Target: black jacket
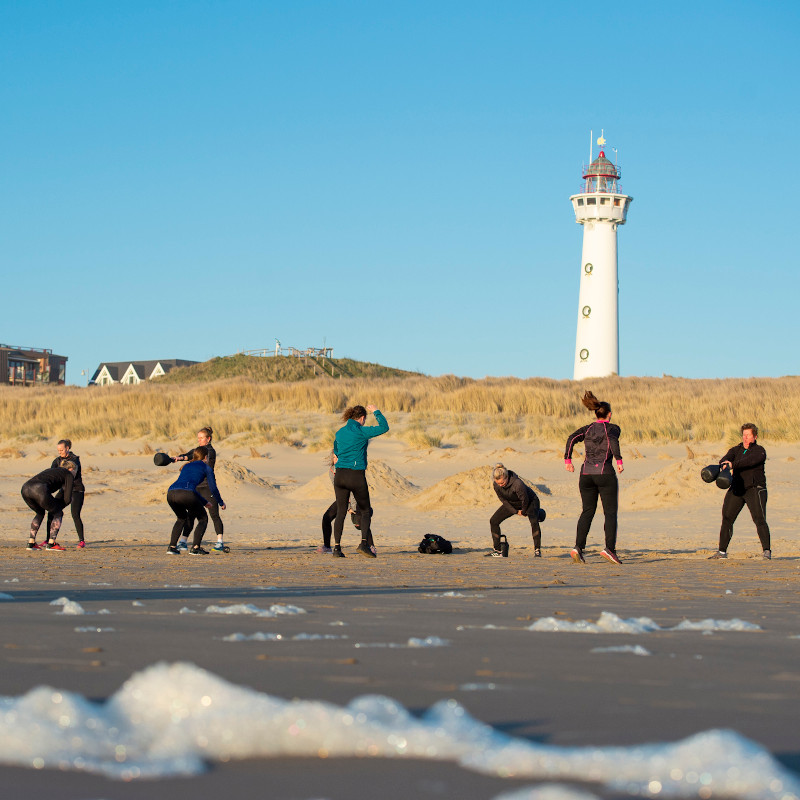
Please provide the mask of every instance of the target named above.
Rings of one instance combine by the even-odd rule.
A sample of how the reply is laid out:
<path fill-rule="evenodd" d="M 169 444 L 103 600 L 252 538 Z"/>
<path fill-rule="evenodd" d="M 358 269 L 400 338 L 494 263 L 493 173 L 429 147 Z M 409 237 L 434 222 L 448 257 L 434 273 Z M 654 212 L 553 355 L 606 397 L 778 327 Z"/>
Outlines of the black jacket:
<path fill-rule="evenodd" d="M 734 495 L 742 495 L 748 489 L 754 487 L 766 488 L 765 468 L 766 452 L 764 448 L 756 443 L 751 444 L 746 451 L 744 445 L 739 443 L 728 451 L 720 460 L 720 465 L 724 460 L 733 463 L 733 471 L 731 489 Z"/>
<path fill-rule="evenodd" d="M 34 477 L 30 481 L 43 484 L 47 487 L 47 491 L 52 494 L 63 488 L 63 501 L 65 505 L 70 505 L 74 483 L 73 475 L 68 469 L 58 467 L 45 470 Z"/>
<path fill-rule="evenodd" d="M 581 474 L 594 474 L 613 473 L 612 457 L 618 461 L 622 461 L 619 440 L 621 429 L 616 425 L 601 418 L 573 432 L 568 439 L 566 444 L 564 457 L 565 461 L 570 461 L 574 445 L 581 441 L 585 441 L 585 459 L 581 470 Z"/>
<path fill-rule="evenodd" d="M 531 505 L 537 498 L 536 493 L 522 481 L 517 474 L 509 470 L 506 484 L 502 487 L 493 481 L 494 490 L 504 506 L 515 514 L 521 510 L 524 516 L 527 516 Z"/>
<path fill-rule="evenodd" d="M 77 466 L 77 470 L 73 480 L 73 492 L 85 492 L 85 487 L 82 481 L 82 475 L 80 459 L 79 457 L 70 451 L 66 457 L 66 460 L 73 461 Z M 62 458 L 58 457 L 53 460 L 50 468 L 58 468 Z"/>

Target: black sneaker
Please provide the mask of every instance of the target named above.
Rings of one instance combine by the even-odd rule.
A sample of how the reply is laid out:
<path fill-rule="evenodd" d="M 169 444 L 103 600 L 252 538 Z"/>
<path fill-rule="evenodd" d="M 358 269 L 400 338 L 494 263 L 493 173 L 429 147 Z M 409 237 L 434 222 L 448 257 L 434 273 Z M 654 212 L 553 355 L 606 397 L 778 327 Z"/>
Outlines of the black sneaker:
<path fill-rule="evenodd" d="M 333 548 L 332 556 L 335 557 L 340 557 L 344 558 L 345 556 L 341 549 L 341 546 L 337 545 Z"/>
<path fill-rule="evenodd" d="M 167 548 L 166 554 L 171 555 L 181 555 L 180 551 L 177 546 L 168 546 L 168 550 Z"/>
<path fill-rule="evenodd" d="M 772 557 L 771 550 L 764 550 L 762 554 L 762 558 L 769 560 L 771 560 Z"/>
<path fill-rule="evenodd" d="M 539 558 L 543 557 L 542 556 L 542 553 L 540 548 L 536 548 L 534 551 L 534 557 Z"/>
<path fill-rule="evenodd" d="M 727 559 L 727 553 L 722 551 L 717 551 L 707 558 L 709 560 L 722 559 Z"/>
<path fill-rule="evenodd" d="M 193 546 L 189 551 L 189 555 L 205 555 L 209 554 L 209 551 L 199 546 Z"/>
<path fill-rule="evenodd" d="M 366 542 L 363 539 L 358 546 L 357 551 L 360 555 L 371 558 L 376 558 L 376 554 L 372 552 L 370 548 Z"/>
<path fill-rule="evenodd" d="M 44 544 L 37 544 L 34 542 L 29 542 L 27 545 L 26 549 L 33 551 L 35 550 L 44 549 Z"/>

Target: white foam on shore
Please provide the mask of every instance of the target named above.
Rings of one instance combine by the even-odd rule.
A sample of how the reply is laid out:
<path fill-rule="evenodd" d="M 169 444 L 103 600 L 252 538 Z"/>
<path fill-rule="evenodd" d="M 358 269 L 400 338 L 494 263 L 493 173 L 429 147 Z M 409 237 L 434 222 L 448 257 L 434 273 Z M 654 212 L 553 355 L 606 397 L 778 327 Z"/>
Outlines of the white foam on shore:
<path fill-rule="evenodd" d="M 241 633 L 236 633 L 223 637 L 221 641 L 232 642 L 257 641 L 311 641 L 347 639 L 349 637 L 343 635 L 321 634 L 299 633 L 292 636 L 287 636 L 277 633 L 261 632 L 257 632 L 249 635 Z"/>
<path fill-rule="evenodd" d="M 105 627 L 107 628 L 90 626 L 88 627 L 78 627 L 74 628 L 74 631 L 80 633 L 96 633 L 115 632 L 115 628 L 111 627 Z"/>
<path fill-rule="evenodd" d="M 706 619 L 696 622 L 685 620 L 673 627 L 662 628 L 650 618 L 646 617 L 623 619 L 612 612 L 603 611 L 596 622 L 581 620 L 574 622 L 553 617 L 540 618 L 530 625 L 527 630 L 543 632 L 564 632 L 597 634 L 606 633 L 640 634 L 669 631 L 702 631 L 706 632 L 723 631 L 743 631 L 747 632 L 760 631 L 760 626 L 739 619 L 725 620 Z"/>
<path fill-rule="evenodd" d="M 112 613 L 107 609 L 101 609 L 96 612 L 86 610 L 76 601 L 69 600 L 65 595 L 48 603 L 53 606 L 61 606 L 62 610 L 56 613 L 63 615 L 108 615 Z"/>
<path fill-rule="evenodd" d="M 590 652 L 593 653 L 627 653 L 639 656 L 649 656 L 652 654 L 648 650 L 640 645 L 620 645 L 622 646 L 600 647 L 592 648 Z"/>
<path fill-rule="evenodd" d="M 598 795 L 583 790 L 556 784 L 549 783 L 504 793 L 493 798 L 493 800 L 602 800 Z"/>
<path fill-rule="evenodd" d="M 800 780 L 778 763 L 766 749 L 732 731 L 708 730 L 675 743 L 616 747 L 558 747 L 510 737 L 474 719 L 454 700 L 442 700 L 418 718 L 390 698 L 372 695 L 360 696 L 344 707 L 325 702 L 283 699 L 232 684 L 194 665 L 159 663 L 133 675 L 106 703 L 96 703 L 76 694 L 40 686 L 19 697 L 0 698 L 0 763 L 31 767 L 82 770 L 122 780 L 199 774 L 205 761 L 285 757 L 389 757 L 450 761 L 470 769 L 495 776 L 557 781 L 592 781 L 617 794 L 682 798 L 727 796 L 745 800 L 800 800 Z"/>
<path fill-rule="evenodd" d="M 353 646 L 357 648 L 388 648 L 392 649 L 401 648 L 415 648 L 438 647 L 449 646 L 450 641 L 436 636 L 429 636 L 423 639 L 412 637 L 405 643 L 385 643 L 381 642 L 371 643 L 357 643 Z"/>
<path fill-rule="evenodd" d="M 188 607 L 183 607 L 179 610 L 178 614 L 193 614 L 197 613 L 196 611 Z"/>
<path fill-rule="evenodd" d="M 10 601 L 14 600 L 14 599 L 13 595 L 12 595 L 5 593 L 0 592 L 0 601 Z"/>
<path fill-rule="evenodd" d="M 423 595 L 424 597 L 439 598 L 439 597 L 446 598 L 481 598 L 485 595 L 478 593 L 464 593 L 456 591 L 448 591 L 441 593 L 427 593 Z"/>
<path fill-rule="evenodd" d="M 8 579 L 4 579 L 3 583 L 19 583 L 19 578 L 15 577 L 14 578 Z"/>
<path fill-rule="evenodd" d="M 292 605 L 273 604 L 267 609 L 263 609 L 251 604 L 236 604 L 229 606 L 223 606 L 213 605 L 209 606 L 205 609 L 205 613 L 212 614 L 239 615 L 249 615 L 259 617 L 275 617 L 285 615 L 295 615 L 308 613 L 303 609 Z"/>
<path fill-rule="evenodd" d="M 579 789 L 574 789 L 570 786 L 563 786 L 557 783 L 543 783 L 538 786 L 522 789 L 497 795 L 493 800 L 602 800 L 595 794 Z"/>

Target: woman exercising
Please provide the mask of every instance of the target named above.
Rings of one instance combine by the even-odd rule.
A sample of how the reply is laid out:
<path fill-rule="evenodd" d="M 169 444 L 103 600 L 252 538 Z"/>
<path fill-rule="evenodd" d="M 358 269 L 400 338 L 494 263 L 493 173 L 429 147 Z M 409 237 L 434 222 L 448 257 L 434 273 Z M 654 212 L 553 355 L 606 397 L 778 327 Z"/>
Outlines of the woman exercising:
<path fill-rule="evenodd" d="M 595 413 L 596 420 L 574 432 L 567 440 L 564 457 L 566 471 L 575 472 L 571 457 L 575 443 L 585 441 L 585 456 L 579 479 L 579 488 L 583 509 L 577 525 L 576 544 L 569 554 L 576 563 L 585 563 L 583 552 L 597 505 L 598 495 L 602 502 L 605 521 L 605 548 L 600 554 L 612 563 L 621 564 L 616 551 L 618 496 L 618 482 L 611 459 L 616 459 L 616 472 L 621 473 L 624 468 L 619 444 L 620 428 L 610 422 L 612 414 L 610 403 L 599 400 L 588 390 L 582 398 L 582 404 Z"/>
<path fill-rule="evenodd" d="M 55 542 L 62 522 L 64 507 L 71 502 L 76 468 L 75 462 L 65 459 L 60 461 L 58 466 L 45 470 L 26 482 L 21 489 L 21 494 L 26 503 L 35 513 L 30 526 L 30 535 L 27 550 L 65 551 L 64 547 Z M 49 536 L 46 543 L 36 544 L 36 537 L 46 512 L 52 513 L 52 520 L 48 528 Z M 64 492 L 58 500 L 52 493 Z"/>
<path fill-rule="evenodd" d="M 495 557 L 502 557 L 500 524 L 505 520 L 515 515 L 528 517 L 531 527 L 534 546 L 534 557 L 541 557 L 540 501 L 536 493 L 514 472 L 506 469 L 502 463 L 497 463 L 493 469 L 493 489 L 503 505 L 490 517 L 490 529 L 493 542 L 493 550 L 491 555 Z"/>
<path fill-rule="evenodd" d="M 334 444 L 334 453 L 337 459 L 334 486 L 337 504 L 337 512 L 334 524 L 334 537 L 335 543 L 332 555 L 336 557 L 344 557 L 340 546 L 345 516 L 347 515 L 350 496 L 352 493 L 358 509 L 361 509 L 360 524 L 362 540 L 356 550 L 360 554 L 372 558 L 376 557 L 370 526 L 372 511 L 365 472 L 367 465 L 367 449 L 370 439 L 385 433 L 390 429 L 382 413 L 373 405 L 362 406 L 358 405 L 345 410 L 342 419 L 346 424 L 336 432 Z M 378 426 L 363 427 L 368 412 L 374 413 Z"/>
<path fill-rule="evenodd" d="M 324 554 L 331 554 L 332 550 L 331 546 L 332 528 L 337 512 L 337 503 L 334 499 L 334 501 L 323 514 L 321 524 L 322 530 L 323 544 L 317 548 L 317 553 Z M 353 507 L 353 503 L 351 499 L 348 503 L 348 513 L 353 524 L 360 531 L 360 518 L 361 510 Z M 328 459 L 330 483 L 333 484 L 336 470 L 336 457 L 332 450 Z M 371 545 L 371 552 L 376 553 L 374 545 Z"/>
<path fill-rule="evenodd" d="M 168 488 L 167 501 L 177 518 L 173 526 L 170 543 L 167 553 L 172 555 L 181 554 L 176 544 L 186 524 L 190 530 L 195 521 L 193 544 L 189 551 L 189 555 L 206 555 L 209 551 L 200 547 L 208 522 L 206 509 L 211 507 L 211 502 L 197 492 L 197 487 L 203 480 L 207 481 L 213 499 L 223 511 L 226 507 L 219 493 L 213 472 L 208 463 L 208 450 L 204 445 L 192 450 L 192 461 L 182 467 L 178 479 Z"/>
<path fill-rule="evenodd" d="M 217 537 L 217 542 L 212 548 L 213 553 L 226 553 L 230 550 L 224 545 L 224 525 L 219 513 L 219 507 L 209 489 L 207 480 L 204 479 L 197 487 L 198 493 L 203 496 L 210 505 L 208 513 L 212 520 Z M 197 440 L 198 446 L 205 447 L 208 451 L 208 466 L 215 471 L 216 452 L 211 443 L 213 435 L 213 429 L 209 426 L 201 429 L 197 434 Z M 187 542 L 191 527 L 184 527 L 184 531 L 177 545 L 179 549 L 184 550 L 188 548 Z M 191 461 L 193 457 L 193 449 L 175 458 L 174 461 Z"/>
<path fill-rule="evenodd" d="M 74 477 L 72 495 L 70 506 L 72 517 L 78 537 L 77 547 L 81 549 L 85 548 L 84 529 L 81 517 L 81 511 L 84 503 L 85 489 L 82 479 L 82 471 L 79 457 L 71 451 L 72 442 L 68 439 L 62 439 L 57 444 L 58 457 L 53 460 L 50 468 L 57 468 L 62 460 L 66 459 L 76 464 L 76 471 Z M 47 529 L 49 530 L 53 517 L 53 513 L 48 511 L 47 522 Z M 63 490 L 56 495 L 57 500 L 63 499 Z"/>

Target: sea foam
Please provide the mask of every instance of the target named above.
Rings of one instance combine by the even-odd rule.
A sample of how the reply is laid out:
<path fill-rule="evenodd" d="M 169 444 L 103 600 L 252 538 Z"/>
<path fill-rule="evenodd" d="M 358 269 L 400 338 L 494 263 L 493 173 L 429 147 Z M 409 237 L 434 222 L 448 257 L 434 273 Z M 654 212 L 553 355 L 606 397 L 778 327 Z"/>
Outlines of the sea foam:
<path fill-rule="evenodd" d="M 685 620 L 673 627 L 662 628 L 649 617 L 623 619 L 612 612 L 603 611 L 596 622 L 581 620 L 574 622 L 553 617 L 540 618 L 530 625 L 527 630 L 545 632 L 605 633 L 640 634 L 662 631 L 701 631 L 705 632 L 724 631 L 741 631 L 752 632 L 761 630 L 760 626 L 739 619 L 725 620 L 706 619 L 696 622 Z"/>
<path fill-rule="evenodd" d="M 746 800 L 800 800 L 800 780 L 778 763 L 766 749 L 732 731 L 708 730 L 675 743 L 620 747 L 565 748 L 514 738 L 474 719 L 455 700 L 443 700 L 418 718 L 390 698 L 367 694 L 342 707 L 326 702 L 282 699 L 228 682 L 190 663 L 159 664 L 134 674 L 106 703 L 96 703 L 76 694 L 39 686 L 23 696 L 0 698 L 0 763 L 88 771 L 116 779 L 152 778 L 202 773 L 204 761 L 290 756 L 307 757 L 391 757 L 449 761 L 492 776 L 554 781 L 592 781 L 618 794 L 686 798 L 728 796 Z"/>

